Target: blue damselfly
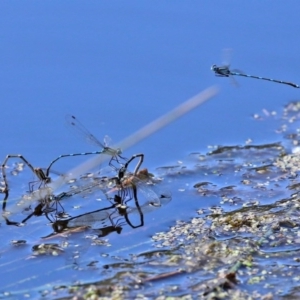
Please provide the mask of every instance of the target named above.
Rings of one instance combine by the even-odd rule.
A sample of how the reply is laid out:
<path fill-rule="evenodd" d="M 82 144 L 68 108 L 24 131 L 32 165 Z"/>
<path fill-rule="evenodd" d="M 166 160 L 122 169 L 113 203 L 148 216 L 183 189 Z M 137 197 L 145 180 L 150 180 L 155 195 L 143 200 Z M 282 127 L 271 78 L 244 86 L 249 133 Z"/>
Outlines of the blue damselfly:
<path fill-rule="evenodd" d="M 92 144 L 102 149 L 99 151 L 85 152 L 81 153 L 65 154 L 59 156 L 51 162 L 47 169 L 46 173 L 47 177 L 53 164 L 62 158 L 69 157 L 87 155 L 91 155 L 104 154 L 112 157 L 108 164 L 113 167 L 112 162 L 114 160 L 118 162 L 116 163 L 120 163 L 119 159 L 126 159 L 121 156 L 122 152 L 120 148 L 115 149 L 108 146 L 106 141 L 109 139 L 106 135 L 104 144 L 100 142 L 75 116 L 71 115 L 66 115 L 66 122 L 67 126 L 73 130 L 77 134 L 82 137 L 85 141 Z"/>
<path fill-rule="evenodd" d="M 259 79 L 265 80 L 273 82 L 278 83 L 289 85 L 296 88 L 300 88 L 300 86 L 294 83 L 289 82 L 285 81 L 268 78 L 258 76 L 250 75 L 239 72 L 232 71 L 230 70 L 228 65 L 219 66 L 215 65 L 212 65 L 211 69 L 215 74 L 217 76 L 222 77 L 237 76 L 241 76 L 250 78 Z"/>

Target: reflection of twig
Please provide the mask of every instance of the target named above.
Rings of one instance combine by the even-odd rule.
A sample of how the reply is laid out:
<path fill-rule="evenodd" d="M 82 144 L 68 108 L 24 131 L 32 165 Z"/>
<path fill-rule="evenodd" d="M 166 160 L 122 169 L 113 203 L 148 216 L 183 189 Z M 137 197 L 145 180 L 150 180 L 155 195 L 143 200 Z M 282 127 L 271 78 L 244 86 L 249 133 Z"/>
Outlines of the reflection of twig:
<path fill-rule="evenodd" d="M 173 271 L 165 273 L 164 273 L 151 277 L 144 279 L 138 280 L 134 278 L 134 280 L 138 283 L 144 283 L 151 282 L 164 279 L 168 279 L 175 276 L 187 273 L 185 270 L 181 269 Z"/>

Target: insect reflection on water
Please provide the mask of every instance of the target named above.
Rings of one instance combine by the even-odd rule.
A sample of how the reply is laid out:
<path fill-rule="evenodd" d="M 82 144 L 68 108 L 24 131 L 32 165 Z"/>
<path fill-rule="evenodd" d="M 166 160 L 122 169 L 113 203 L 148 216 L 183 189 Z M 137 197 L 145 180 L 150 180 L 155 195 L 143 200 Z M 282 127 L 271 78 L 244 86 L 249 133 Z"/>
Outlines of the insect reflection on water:
<path fill-rule="evenodd" d="M 99 174 L 101 175 L 100 178 L 92 178 L 93 182 L 87 185 L 76 188 L 71 191 L 63 192 L 56 196 L 54 196 L 50 193 L 47 192 L 47 188 L 46 184 L 48 181 L 41 182 L 45 187 L 38 190 L 25 195 L 21 201 L 31 201 L 31 196 L 34 196 L 40 192 L 42 193 L 45 191 L 44 196 L 38 197 L 39 201 L 45 204 L 45 208 L 49 208 L 49 203 L 53 202 L 53 199 L 57 203 L 61 200 L 72 196 L 77 194 L 86 192 L 91 193 L 95 189 L 104 189 L 107 182 L 114 181 L 121 186 L 123 179 L 128 175 L 126 175 L 128 168 L 132 161 L 138 158 L 139 160 L 135 167 L 134 171 L 134 175 L 137 174 L 142 163 L 144 158 L 144 154 L 136 154 L 131 157 L 124 165 L 121 165 L 119 169 L 111 166 L 107 167 L 104 173 L 102 169 Z M 5 196 L 2 202 L 2 209 L 5 213 L 9 194 L 8 186 L 5 173 L 3 173 L 3 178 L 5 183 L 4 192 Z M 27 218 L 29 218 L 33 215 L 38 215 L 33 212 L 33 214 Z M 3 171 L 6 168 L 2 165 Z M 107 170 L 109 170 L 108 173 L 110 174 L 106 174 Z M 40 168 L 42 174 L 44 174 Z M 84 178 L 84 176 L 81 177 Z"/>
<path fill-rule="evenodd" d="M 169 192 L 165 191 L 156 192 L 153 187 L 139 179 L 138 176 L 142 177 L 147 175 L 149 176 L 148 170 L 144 169 L 139 172 L 137 176 L 129 175 L 125 177 L 127 181 L 126 186 L 122 187 L 112 188 L 106 192 L 107 197 L 111 205 L 103 208 L 85 213 L 66 219 L 57 219 L 52 225 L 54 233 L 60 233 L 71 228 L 82 227 L 82 226 L 100 231 L 99 236 L 105 236 L 114 231 L 120 234 L 121 230 L 121 227 L 127 223 L 132 228 L 137 228 L 144 225 L 144 214 L 153 211 L 166 204 L 171 200 L 171 196 Z M 139 215 L 139 223 L 134 225 L 131 218 L 132 215 Z M 106 220 L 110 220 L 111 225 L 109 226 L 100 227 Z M 123 217 L 125 221 L 121 221 Z M 118 219 L 115 223 L 114 219 Z"/>
<path fill-rule="evenodd" d="M 52 225 L 53 232 L 43 238 L 48 238 L 63 234 L 67 234 L 88 229 L 94 230 L 99 237 L 103 237 L 113 232 L 121 233 L 123 226 L 127 224 L 132 228 L 142 227 L 144 224 L 144 214 L 155 210 L 166 204 L 171 200 L 171 193 L 158 187 L 153 181 L 153 175 L 149 173 L 147 169 L 142 169 L 137 172 L 136 176 L 132 173 L 126 172 L 121 179 L 117 183 L 109 177 L 96 177 L 91 179 L 92 181 L 87 184 L 57 195 L 50 195 L 39 202 L 33 210 L 20 222 L 16 222 L 3 215 L 7 225 L 11 225 L 20 226 L 29 221 L 33 217 L 39 217 L 44 216 L 49 220 Z M 88 192 L 89 198 L 93 198 L 93 194 L 100 191 L 104 195 L 105 199 L 101 202 L 102 208 L 97 209 L 71 217 L 64 209 L 64 202 L 76 195 L 78 196 Z"/>

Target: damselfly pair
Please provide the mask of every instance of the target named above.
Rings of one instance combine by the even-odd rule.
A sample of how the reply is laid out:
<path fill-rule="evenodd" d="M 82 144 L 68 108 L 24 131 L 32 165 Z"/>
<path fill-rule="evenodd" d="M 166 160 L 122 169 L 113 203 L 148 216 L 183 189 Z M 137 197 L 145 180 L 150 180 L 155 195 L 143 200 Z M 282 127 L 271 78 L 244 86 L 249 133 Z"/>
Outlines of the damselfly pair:
<path fill-rule="evenodd" d="M 294 83 L 280 80 L 274 79 L 258 76 L 251 75 L 245 74 L 239 71 L 235 70 L 230 70 L 230 66 L 228 65 L 218 66 L 214 64 L 213 66 L 212 64 L 211 70 L 214 72 L 216 76 L 222 77 L 239 76 L 257 79 L 265 80 L 273 82 L 278 83 L 289 85 L 296 88 L 300 88 L 300 86 Z"/>
<path fill-rule="evenodd" d="M 67 154 L 61 155 L 54 159 L 46 169 L 39 168 L 35 168 L 24 156 L 20 155 L 7 155 L 7 156 L 2 165 L 2 172 L 4 183 L 4 192 L 7 193 L 9 189 L 8 184 L 6 172 L 7 164 L 8 160 L 12 158 L 18 158 L 23 161 L 24 164 L 28 166 L 31 171 L 38 177 L 39 187 L 47 184 L 51 182 L 50 173 L 53 164 L 62 158 L 78 156 L 89 155 L 107 155 L 111 156 L 109 163 L 110 166 L 116 170 L 119 169 L 113 164 L 113 160 L 114 161 L 121 165 L 121 162 L 127 160 L 121 156 L 121 149 L 115 149 L 110 147 L 106 144 L 101 143 L 94 135 L 89 132 L 86 128 L 75 116 L 67 115 L 66 120 L 68 127 L 74 130 L 78 134 L 84 138 L 87 142 L 92 143 L 102 149 L 99 151 L 87 152 L 81 153 Z M 33 190 L 33 184 L 30 184 L 29 188 L 30 192 Z M 122 165 L 124 171 L 124 166 L 129 164 Z M 136 169 L 138 169 L 141 163 L 140 163 Z M 105 139 L 107 140 L 107 136 Z"/>

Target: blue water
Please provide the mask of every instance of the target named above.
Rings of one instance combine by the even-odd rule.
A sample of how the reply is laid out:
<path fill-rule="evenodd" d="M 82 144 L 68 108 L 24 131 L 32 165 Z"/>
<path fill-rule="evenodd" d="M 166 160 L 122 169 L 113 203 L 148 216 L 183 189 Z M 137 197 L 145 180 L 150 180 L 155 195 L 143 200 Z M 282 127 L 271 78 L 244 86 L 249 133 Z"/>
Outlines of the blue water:
<path fill-rule="evenodd" d="M 0 51 L 1 139 L 0 160 L 10 153 L 22 154 L 35 166 L 45 167 L 60 154 L 97 150 L 69 131 L 64 125 L 66 114 L 74 114 L 100 140 L 107 134 L 117 142 L 205 88 L 217 84 L 220 88 L 219 95 L 166 128 L 126 151 L 125 156 L 141 152 L 145 154 L 144 165 L 152 171 L 161 166 L 174 164 L 183 159 L 191 152 L 206 152 L 208 145 L 231 145 L 242 144 L 251 137 L 255 144 L 278 141 L 271 122 L 253 122 L 252 115 L 266 110 L 278 110 L 289 101 L 299 99 L 300 90 L 288 86 L 246 78 L 236 78 L 240 87 L 233 86 L 229 78 L 216 78 L 210 68 L 212 64 L 222 65 L 222 48 L 233 48 L 231 68 L 236 68 L 250 74 L 294 82 L 300 84 L 299 2 L 243 1 L 135 1 L 123 2 L 113 1 L 44 1 L 40 2 L 4 1 L 0 5 Z M 80 158 L 59 161 L 57 171 L 63 172 L 78 163 Z M 146 218 L 153 221 L 165 218 L 164 229 L 171 225 L 163 209 L 156 218 L 153 214 Z M 199 207 L 200 203 L 190 204 L 178 217 L 184 218 L 183 213 Z M 178 191 L 174 191 L 173 204 L 180 210 Z M 116 236 L 112 240 L 115 248 L 124 242 Z M 145 237 L 145 232 L 139 231 L 134 238 Z M 204 179 L 197 177 L 191 184 Z M 201 206 L 209 205 L 201 201 Z M 22 253 L 29 252 L 26 247 Z"/>
<path fill-rule="evenodd" d="M 127 156 L 136 152 L 145 152 L 147 166 L 153 167 L 174 162 L 190 151 L 204 149 L 210 144 L 243 143 L 246 138 L 265 139 L 266 128 L 249 122 L 252 113 L 260 112 L 262 108 L 277 109 L 290 100 L 296 98 L 300 90 L 278 84 L 238 77 L 239 88 L 234 87 L 228 78 L 216 78 L 210 70 L 211 64 L 222 64 L 222 48 L 234 48 L 231 68 L 238 68 L 247 73 L 300 83 L 298 52 L 300 47 L 298 34 L 299 22 L 297 1 L 275 3 L 256 1 L 250 3 L 209 1 L 202 2 L 186 1 L 165 2 L 159 1 L 144 2 L 127 0 L 126 5 L 115 1 L 103 2 L 92 1 L 87 4 L 80 1 L 64 2 L 56 1 L 30 2 L 1 2 L 0 17 L 1 34 L 0 79 L 2 123 L 0 156 L 4 158 L 7 153 L 21 153 L 38 166 L 45 166 L 58 155 L 71 152 L 91 150 L 91 147 L 65 129 L 64 117 L 67 113 L 76 115 L 100 140 L 106 133 L 116 142 L 208 86 L 216 83 L 222 88 L 219 96 L 165 129 L 129 150 Z M 267 132 L 271 140 L 273 132 Z"/>

